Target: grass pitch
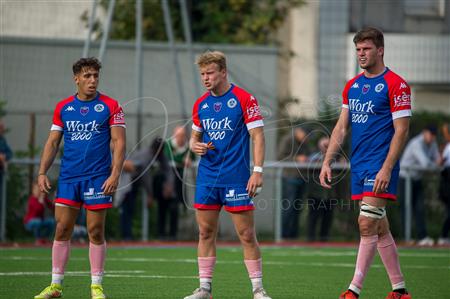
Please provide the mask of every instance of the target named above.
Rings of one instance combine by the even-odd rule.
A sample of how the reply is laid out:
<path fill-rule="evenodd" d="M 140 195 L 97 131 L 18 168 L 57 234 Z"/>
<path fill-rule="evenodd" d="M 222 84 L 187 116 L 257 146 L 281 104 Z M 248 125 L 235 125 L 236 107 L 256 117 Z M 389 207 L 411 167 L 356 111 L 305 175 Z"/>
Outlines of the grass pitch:
<path fill-rule="evenodd" d="M 132 248 L 116 247 L 108 248 L 104 288 L 109 299 L 142 298 L 160 298 L 179 299 L 191 293 L 198 286 L 197 273 L 196 248 L 190 247 L 167 247 Z M 263 255 L 264 285 L 269 294 L 275 299 L 305 298 L 337 299 L 342 291 L 346 289 L 353 275 L 356 256 L 356 248 L 292 247 L 270 247 L 262 247 Z M 24 248 L 18 249 L 0 248 L 0 298 L 17 299 L 33 298 L 42 289 L 49 284 L 51 272 L 51 248 Z M 405 248 L 400 250 L 400 258 L 408 289 L 415 299 L 450 298 L 450 249 L 417 249 Z M 218 247 L 218 257 L 213 284 L 213 299 L 231 299 L 252 298 L 250 283 L 242 259 L 242 253 L 239 247 Z M 73 248 L 66 272 L 64 284 L 64 298 L 90 298 L 90 280 L 88 254 L 88 248 Z M 368 275 L 360 299 L 384 299 L 390 290 L 390 284 L 382 263 L 377 255 Z"/>

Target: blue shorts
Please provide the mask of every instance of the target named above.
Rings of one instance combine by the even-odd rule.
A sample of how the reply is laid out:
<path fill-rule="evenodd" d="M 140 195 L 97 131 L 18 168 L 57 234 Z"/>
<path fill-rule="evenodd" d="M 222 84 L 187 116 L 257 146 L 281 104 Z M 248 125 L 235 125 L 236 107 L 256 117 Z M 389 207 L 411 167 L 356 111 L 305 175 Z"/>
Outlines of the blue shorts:
<path fill-rule="evenodd" d="M 390 181 L 386 192 L 382 193 L 373 193 L 373 187 L 374 183 L 378 170 L 369 170 L 358 172 L 351 172 L 351 196 L 352 200 L 361 200 L 367 196 L 372 197 L 383 198 L 391 200 L 396 200 L 397 187 L 399 175 L 399 170 L 392 170 Z"/>
<path fill-rule="evenodd" d="M 107 196 L 103 194 L 102 186 L 108 177 L 108 175 L 100 175 L 102 176 L 93 177 L 86 180 L 75 182 L 65 183 L 67 182 L 59 182 L 58 185 L 55 203 L 66 205 L 73 207 L 79 208 L 83 205 L 87 210 L 95 210 L 108 208 L 112 208 L 112 196 Z"/>
<path fill-rule="evenodd" d="M 225 210 L 231 212 L 235 212 L 253 210 L 255 209 L 252 198 L 250 198 L 246 190 L 246 186 L 232 187 L 213 187 L 197 185 L 196 190 L 194 208 L 201 210 L 220 210 L 224 206 Z"/>

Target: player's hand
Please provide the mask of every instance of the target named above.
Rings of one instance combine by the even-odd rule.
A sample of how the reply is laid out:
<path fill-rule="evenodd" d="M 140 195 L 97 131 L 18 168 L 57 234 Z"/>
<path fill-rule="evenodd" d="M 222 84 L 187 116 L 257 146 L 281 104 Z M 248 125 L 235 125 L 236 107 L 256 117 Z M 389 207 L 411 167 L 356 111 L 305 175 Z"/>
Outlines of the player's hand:
<path fill-rule="evenodd" d="M 322 186 L 325 188 L 330 189 L 331 189 L 332 172 L 331 169 L 330 165 L 327 163 L 323 163 L 319 177 L 321 185 Z"/>
<path fill-rule="evenodd" d="M 389 184 L 391 176 L 391 171 L 386 169 L 382 167 L 376 176 L 373 188 L 373 192 L 378 194 L 379 193 L 384 193 L 387 191 Z"/>
<path fill-rule="evenodd" d="M 102 188 L 104 195 L 113 195 L 116 190 L 118 186 L 119 180 L 119 176 L 114 176 L 112 175 L 108 177 L 107 180 L 103 183 Z"/>
<path fill-rule="evenodd" d="M 257 189 L 258 187 L 262 187 L 263 183 L 263 174 L 259 172 L 253 172 L 250 178 L 249 179 L 246 189 L 249 195 L 249 197 L 253 197 L 257 195 Z"/>
<path fill-rule="evenodd" d="M 51 188 L 51 186 L 50 181 L 47 176 L 48 175 L 42 174 L 38 176 L 38 182 L 39 190 L 48 194 Z"/>
<path fill-rule="evenodd" d="M 205 155 L 208 150 L 210 146 L 206 143 L 198 142 L 194 142 L 192 145 L 192 151 L 198 155 Z"/>

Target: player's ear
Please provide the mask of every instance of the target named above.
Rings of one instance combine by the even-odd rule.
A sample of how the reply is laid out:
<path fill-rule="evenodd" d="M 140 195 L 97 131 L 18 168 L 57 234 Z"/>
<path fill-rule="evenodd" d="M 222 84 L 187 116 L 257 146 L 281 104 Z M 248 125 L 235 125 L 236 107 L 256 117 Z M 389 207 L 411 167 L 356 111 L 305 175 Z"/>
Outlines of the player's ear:
<path fill-rule="evenodd" d="M 73 78 L 73 79 L 76 85 L 77 84 L 78 86 L 79 80 L 78 75 L 74 75 Z"/>
<path fill-rule="evenodd" d="M 379 47 L 377 50 L 377 51 L 380 56 L 384 56 L 384 47 Z"/>

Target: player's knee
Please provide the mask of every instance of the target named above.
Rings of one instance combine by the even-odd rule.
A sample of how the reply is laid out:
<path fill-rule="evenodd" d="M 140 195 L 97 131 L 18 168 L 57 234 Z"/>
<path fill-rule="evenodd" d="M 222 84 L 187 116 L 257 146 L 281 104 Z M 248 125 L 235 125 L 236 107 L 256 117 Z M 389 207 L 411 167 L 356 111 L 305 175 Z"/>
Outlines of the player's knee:
<path fill-rule="evenodd" d="M 56 226 L 55 235 L 55 239 L 59 241 L 65 241 L 70 240 L 73 229 L 73 227 L 66 223 L 62 222 L 58 222 Z"/>
<path fill-rule="evenodd" d="M 254 228 L 245 228 L 247 229 L 243 229 L 238 232 L 240 239 L 243 243 L 253 243 L 256 241 L 256 237 Z"/>
<path fill-rule="evenodd" d="M 215 235 L 215 230 L 210 227 L 200 227 L 199 230 L 199 239 L 202 241 L 210 241 L 214 239 Z"/>
<path fill-rule="evenodd" d="M 94 226 L 88 227 L 88 233 L 90 241 L 96 244 L 100 244 L 103 243 L 104 239 L 103 226 L 97 225 L 99 226 Z"/>
<path fill-rule="evenodd" d="M 358 219 L 359 229 L 360 235 L 363 236 L 370 236 L 378 234 L 378 226 L 379 220 L 371 218 L 364 216 L 360 216 Z"/>

